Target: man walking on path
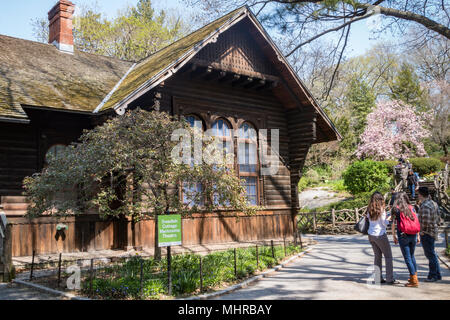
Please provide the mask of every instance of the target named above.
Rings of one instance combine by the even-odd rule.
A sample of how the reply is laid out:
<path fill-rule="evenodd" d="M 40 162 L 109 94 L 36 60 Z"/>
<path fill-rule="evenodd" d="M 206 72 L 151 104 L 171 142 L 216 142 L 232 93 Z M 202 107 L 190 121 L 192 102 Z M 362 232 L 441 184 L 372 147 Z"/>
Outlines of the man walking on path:
<path fill-rule="evenodd" d="M 438 236 L 438 224 L 439 220 L 438 205 L 429 197 L 429 191 L 427 187 L 420 187 L 418 191 L 418 196 L 420 207 L 418 216 L 421 228 L 420 235 L 420 239 L 425 255 L 429 262 L 429 271 L 427 279 L 424 281 L 431 282 L 442 280 L 439 262 L 435 249 L 435 242 Z"/>

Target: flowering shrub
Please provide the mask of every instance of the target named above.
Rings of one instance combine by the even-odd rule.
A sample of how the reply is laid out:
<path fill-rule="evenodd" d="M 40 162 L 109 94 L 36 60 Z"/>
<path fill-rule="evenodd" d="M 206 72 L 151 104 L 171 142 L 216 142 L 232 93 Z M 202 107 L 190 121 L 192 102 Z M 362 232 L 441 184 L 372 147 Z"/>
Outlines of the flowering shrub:
<path fill-rule="evenodd" d="M 426 181 L 434 181 L 435 177 L 438 173 L 429 173 L 431 174 L 424 175 L 422 178 Z"/>
<path fill-rule="evenodd" d="M 426 155 L 422 139 L 430 136 L 430 132 L 427 128 L 426 123 L 430 120 L 428 116 L 424 114 L 417 115 L 412 107 L 400 101 L 393 101 L 378 103 L 376 109 L 367 116 L 367 126 L 360 138 L 361 142 L 358 146 L 356 154 L 358 158 L 368 157 L 377 160 L 393 159 L 401 157 L 408 158 L 415 155 L 422 156 Z"/>

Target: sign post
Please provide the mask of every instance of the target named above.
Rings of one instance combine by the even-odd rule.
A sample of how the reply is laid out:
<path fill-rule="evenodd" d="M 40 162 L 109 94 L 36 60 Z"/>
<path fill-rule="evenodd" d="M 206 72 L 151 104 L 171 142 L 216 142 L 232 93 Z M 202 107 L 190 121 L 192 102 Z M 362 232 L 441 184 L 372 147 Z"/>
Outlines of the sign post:
<path fill-rule="evenodd" d="M 181 226 L 181 215 L 158 215 L 158 247 L 167 247 L 177 245 L 182 245 Z"/>
<path fill-rule="evenodd" d="M 166 215 L 158 215 L 158 247 L 167 247 L 168 279 L 168 294 L 171 295 L 172 288 L 171 269 L 171 246 L 176 245 L 182 245 L 181 224 L 181 215 Z"/>

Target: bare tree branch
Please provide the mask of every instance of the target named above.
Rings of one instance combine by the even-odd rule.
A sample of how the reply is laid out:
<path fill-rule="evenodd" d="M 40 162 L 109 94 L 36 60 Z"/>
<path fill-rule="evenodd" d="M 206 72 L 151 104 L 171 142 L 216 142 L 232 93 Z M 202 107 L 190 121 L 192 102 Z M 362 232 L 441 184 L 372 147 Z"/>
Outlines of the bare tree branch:
<path fill-rule="evenodd" d="M 288 57 L 294 52 L 300 48 L 301 47 L 328 33 L 332 32 L 337 31 L 348 26 L 353 23 L 367 18 L 371 16 L 374 13 L 370 13 L 370 14 L 354 18 L 348 21 L 343 24 L 331 29 L 329 29 L 321 33 L 298 45 L 291 51 L 286 55 Z"/>

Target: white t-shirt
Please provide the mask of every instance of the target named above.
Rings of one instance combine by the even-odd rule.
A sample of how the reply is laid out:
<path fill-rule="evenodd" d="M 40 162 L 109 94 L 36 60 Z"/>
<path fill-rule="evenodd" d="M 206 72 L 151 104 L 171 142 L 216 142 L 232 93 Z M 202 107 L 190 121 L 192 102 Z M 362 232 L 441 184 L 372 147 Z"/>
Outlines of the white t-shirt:
<path fill-rule="evenodd" d="M 374 236 L 381 236 L 385 234 L 386 232 L 386 228 L 389 224 L 389 222 L 386 218 L 386 212 L 383 211 L 378 220 L 374 221 L 370 220 L 369 212 L 368 214 L 367 212 L 367 217 L 369 220 L 369 225 L 368 234 Z"/>

